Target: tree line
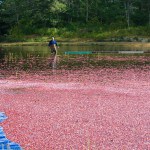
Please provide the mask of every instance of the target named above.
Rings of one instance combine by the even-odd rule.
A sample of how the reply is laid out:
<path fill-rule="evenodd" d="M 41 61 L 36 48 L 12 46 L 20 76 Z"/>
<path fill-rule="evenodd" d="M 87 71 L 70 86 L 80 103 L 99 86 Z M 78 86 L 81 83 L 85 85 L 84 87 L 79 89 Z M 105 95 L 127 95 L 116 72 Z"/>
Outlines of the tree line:
<path fill-rule="evenodd" d="M 32 34 L 35 29 L 56 27 L 57 28 L 67 26 L 70 24 L 78 23 L 79 24 L 86 24 L 90 23 L 94 25 L 98 24 L 102 26 L 109 25 L 121 26 L 125 27 L 136 26 L 143 26 L 150 25 L 150 0 L 93 0 L 95 1 L 89 0 L 43 0 L 45 1 L 37 0 L 0 0 L 0 35 L 7 34 L 12 28 L 21 29 L 24 34 Z"/>

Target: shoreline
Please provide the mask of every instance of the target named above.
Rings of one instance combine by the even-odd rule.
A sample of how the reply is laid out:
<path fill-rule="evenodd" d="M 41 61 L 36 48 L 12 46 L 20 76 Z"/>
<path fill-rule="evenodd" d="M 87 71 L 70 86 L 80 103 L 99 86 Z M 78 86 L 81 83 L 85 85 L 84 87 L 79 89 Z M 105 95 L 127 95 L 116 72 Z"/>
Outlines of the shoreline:
<path fill-rule="evenodd" d="M 108 45 L 112 46 L 110 45 L 114 46 L 112 45 L 127 46 L 141 47 L 139 46 L 149 47 L 150 49 L 150 42 L 111 42 L 113 41 L 107 42 L 103 42 L 87 41 L 80 42 L 78 41 L 60 41 L 60 43 L 58 39 L 59 45 L 77 45 L 81 46 L 79 45 L 83 46 L 86 45 L 84 46 L 89 45 L 96 45 L 103 46 Z M 39 45 L 43 46 L 48 44 L 48 42 L 14 42 L 12 43 L 0 43 L 0 47 L 15 46 L 39 46 Z"/>

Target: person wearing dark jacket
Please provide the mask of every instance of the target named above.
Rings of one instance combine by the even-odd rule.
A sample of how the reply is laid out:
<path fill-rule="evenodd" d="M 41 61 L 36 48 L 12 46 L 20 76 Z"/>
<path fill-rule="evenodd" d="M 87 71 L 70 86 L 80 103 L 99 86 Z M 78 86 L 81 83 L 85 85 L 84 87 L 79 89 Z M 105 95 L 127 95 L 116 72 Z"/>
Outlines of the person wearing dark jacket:
<path fill-rule="evenodd" d="M 55 40 L 53 36 L 52 39 L 49 43 L 48 46 L 49 46 L 51 50 L 51 54 L 52 52 L 55 56 L 57 53 L 57 49 L 58 45 L 56 40 Z"/>

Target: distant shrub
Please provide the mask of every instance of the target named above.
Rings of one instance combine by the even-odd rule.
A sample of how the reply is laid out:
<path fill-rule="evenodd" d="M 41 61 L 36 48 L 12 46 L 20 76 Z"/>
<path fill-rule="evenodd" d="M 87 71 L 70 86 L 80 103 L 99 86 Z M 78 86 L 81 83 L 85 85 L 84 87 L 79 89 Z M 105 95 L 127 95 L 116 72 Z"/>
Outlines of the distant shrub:
<path fill-rule="evenodd" d="M 81 23 L 83 24 L 75 23 L 71 23 L 65 26 L 66 27 L 52 28 L 36 28 L 32 27 L 28 29 L 30 26 L 23 26 L 19 25 L 15 26 L 10 30 L 8 35 L 0 37 L 0 41 L 17 42 L 21 41 L 36 42 L 41 42 L 48 41 L 49 38 L 53 36 L 60 40 L 65 38 L 68 39 L 75 39 L 77 38 L 98 40 L 109 40 L 113 38 L 118 38 L 122 40 L 129 37 L 135 38 L 142 37 L 149 37 L 150 35 L 150 26 L 145 26 L 131 27 L 127 28 L 125 23 L 123 21 L 121 22 L 115 22 L 110 24 L 109 26 L 100 24 L 96 17 L 95 17 L 87 23 Z M 27 29 L 28 31 L 24 31 Z"/>

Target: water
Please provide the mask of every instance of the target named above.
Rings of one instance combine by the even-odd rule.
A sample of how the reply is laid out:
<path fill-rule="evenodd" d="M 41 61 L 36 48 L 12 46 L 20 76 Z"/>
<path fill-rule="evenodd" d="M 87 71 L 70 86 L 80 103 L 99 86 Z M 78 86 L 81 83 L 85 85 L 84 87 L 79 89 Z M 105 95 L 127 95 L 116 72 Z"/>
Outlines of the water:
<path fill-rule="evenodd" d="M 26 71 L 52 70 L 57 69 L 80 69 L 84 67 L 121 67 L 125 67 L 150 64 L 150 62 L 149 58 L 150 54 L 124 54 L 108 53 L 104 53 L 85 55 L 65 55 L 65 52 L 68 51 L 106 51 L 106 52 L 110 51 L 114 52 L 118 51 L 135 50 L 139 50 L 148 51 L 148 49 L 147 48 L 139 47 L 135 47 L 131 46 L 129 47 L 118 45 L 85 45 L 75 45 L 71 46 L 67 45 L 62 45 L 58 50 L 58 55 L 56 56 L 52 56 L 48 47 L 46 45 L 44 46 L 17 46 L 5 47 L 1 49 L 0 54 L 0 66 L 1 70 L 13 71 L 14 72 L 23 70 Z"/>
<path fill-rule="evenodd" d="M 148 139 L 144 136 L 148 133 L 149 109 L 150 85 L 149 81 L 150 73 L 150 54 L 123 54 L 109 53 L 84 55 L 65 55 L 64 52 L 69 51 L 104 50 L 108 51 L 129 50 L 146 50 L 144 49 L 136 49 L 133 47 L 127 48 L 119 46 L 102 46 L 94 45 L 92 46 L 61 46 L 57 56 L 52 56 L 47 46 L 20 46 L 6 47 L 1 50 L 0 58 L 0 103 L 1 101 L 0 110 L 6 111 L 9 119 L 3 126 L 9 136 L 10 139 L 14 139 L 18 143 L 25 149 L 50 149 L 65 149 L 83 149 L 83 146 L 89 148 L 89 143 L 92 149 L 103 149 L 109 145 L 111 149 L 120 149 L 124 146 L 122 139 L 124 139 L 127 149 L 135 149 L 135 146 L 139 146 L 143 149 L 148 149 Z M 133 136 L 136 132 L 138 136 Z M 130 138 L 130 144 L 128 141 Z"/>

